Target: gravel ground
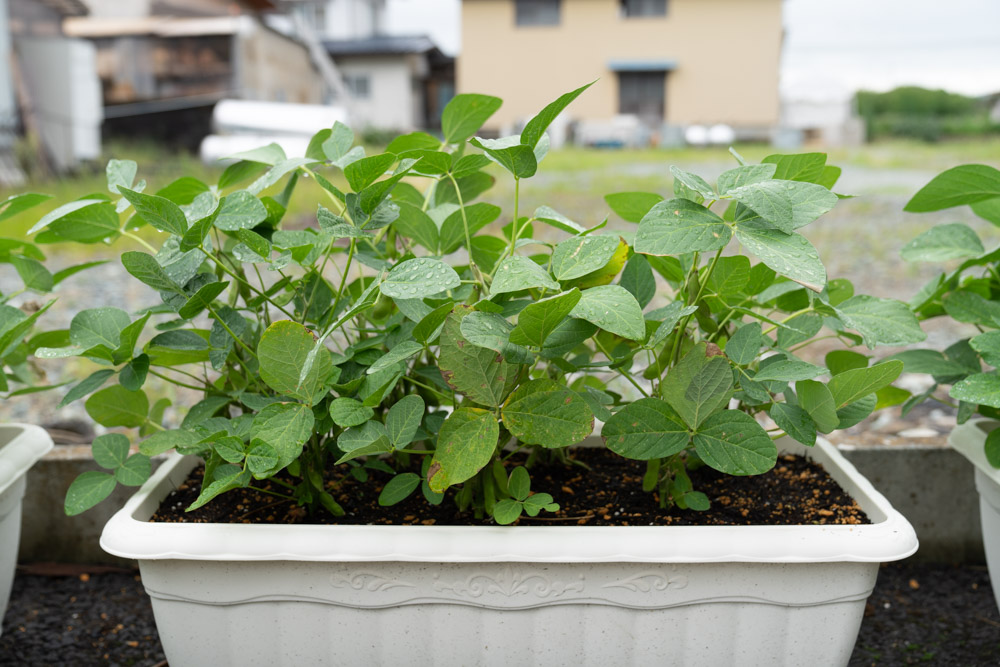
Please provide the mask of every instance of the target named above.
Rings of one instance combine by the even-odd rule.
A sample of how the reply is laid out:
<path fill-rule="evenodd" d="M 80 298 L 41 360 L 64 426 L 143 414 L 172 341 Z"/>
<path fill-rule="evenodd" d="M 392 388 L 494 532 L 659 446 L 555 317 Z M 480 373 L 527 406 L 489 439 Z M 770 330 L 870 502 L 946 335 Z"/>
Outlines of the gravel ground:
<path fill-rule="evenodd" d="M 41 575 L 38 568 L 19 572 L 0 638 L 0 666 L 86 665 L 118 665 L 165 666 L 150 607 L 137 573 L 118 570 L 92 574 L 95 570 L 77 566 L 59 566 Z M 1000 664 L 1000 619 L 985 566 L 919 565 L 906 562 L 884 566 L 867 608 L 851 663 L 852 667 L 922 664 L 970 667 Z"/>

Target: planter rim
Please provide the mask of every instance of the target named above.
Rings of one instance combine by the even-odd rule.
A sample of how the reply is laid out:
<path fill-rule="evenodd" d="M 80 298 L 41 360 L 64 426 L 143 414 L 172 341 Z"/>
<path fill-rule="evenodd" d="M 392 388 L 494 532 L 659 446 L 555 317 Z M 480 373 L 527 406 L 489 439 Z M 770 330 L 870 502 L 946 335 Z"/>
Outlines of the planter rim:
<path fill-rule="evenodd" d="M 985 476 L 1000 486 L 1000 470 L 990 465 L 985 455 L 984 446 L 988 431 L 983 430 L 982 426 L 999 423 L 995 420 L 982 418 L 971 419 L 964 424 L 958 426 L 953 430 L 948 439 L 949 445 L 965 457 Z"/>
<path fill-rule="evenodd" d="M 814 449 L 789 441 L 780 443 L 782 453 L 805 454 L 822 465 L 863 508 L 873 523 L 869 525 L 742 526 L 420 526 L 153 523 L 148 520 L 163 499 L 186 478 L 199 459 L 173 454 L 106 525 L 101 538 L 101 547 L 112 555 L 143 560 L 174 559 L 194 560 L 359 562 L 363 561 L 432 562 L 542 562 L 563 563 L 630 562 L 668 563 L 713 562 L 883 562 L 905 558 L 917 550 L 917 539 L 911 524 L 828 442 L 819 438 Z"/>
<path fill-rule="evenodd" d="M 0 443 L 3 439 L 4 431 L 21 430 L 4 444 L 0 444 L 0 494 L 4 493 L 10 487 L 38 460 L 53 448 L 53 442 L 45 430 L 35 425 L 16 423 L 2 423 L 0 427 Z"/>

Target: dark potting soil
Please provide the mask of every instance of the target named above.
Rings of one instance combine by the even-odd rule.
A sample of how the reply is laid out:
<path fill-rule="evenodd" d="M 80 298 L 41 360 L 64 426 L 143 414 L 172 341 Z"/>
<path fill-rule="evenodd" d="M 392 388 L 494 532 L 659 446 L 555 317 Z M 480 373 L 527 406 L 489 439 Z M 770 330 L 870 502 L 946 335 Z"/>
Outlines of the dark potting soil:
<path fill-rule="evenodd" d="M 31 574 L 19 569 L 0 638 L 0 667 L 120 665 L 164 666 L 164 658 L 153 623 L 152 609 L 135 572 L 117 572 L 84 576 L 86 565 L 78 573 L 67 576 Z M 933 665 L 945 667 L 982 667 L 1000 665 L 1000 619 L 985 566 L 916 564 L 906 561 L 882 566 L 874 592 L 869 601 L 850 663 L 852 667 L 911 665 Z"/>
<path fill-rule="evenodd" d="M 148 599 L 136 571 L 71 565 L 46 568 L 20 568 L 15 578 L 10 603 L 3 620 L 3 633 L 0 637 L 0 667 L 119 665 L 140 665 L 149 667 L 165 661 Z M 33 571 L 45 574 L 27 574 Z"/>
<path fill-rule="evenodd" d="M 774 469 L 762 475 L 738 477 L 726 476 L 704 465 L 690 474 L 695 489 L 707 494 L 712 504 L 708 511 L 660 509 L 656 495 L 642 491 L 641 482 L 646 463 L 625 459 L 604 449 L 579 449 L 572 454 L 578 463 L 588 466 L 557 464 L 532 468 L 533 491 L 550 493 L 560 505 L 559 512 L 520 518 L 520 525 L 750 525 L 855 524 L 870 523 L 862 510 L 818 464 L 799 456 L 781 455 Z M 377 470 L 369 470 L 370 479 L 363 483 L 348 475 L 328 479 L 327 488 L 348 513 L 339 518 L 322 511 L 312 516 L 295 504 L 249 488 L 225 493 L 193 512 L 184 512 L 199 495 L 204 469 L 198 466 L 183 485 L 168 496 L 151 520 L 165 522 L 472 525 L 485 523 L 468 512 L 460 513 L 449 496 L 439 505 L 431 506 L 418 490 L 406 500 L 391 507 L 378 506 L 378 494 L 391 475 Z M 258 483 L 271 492 L 287 493 L 285 488 L 267 481 Z"/>

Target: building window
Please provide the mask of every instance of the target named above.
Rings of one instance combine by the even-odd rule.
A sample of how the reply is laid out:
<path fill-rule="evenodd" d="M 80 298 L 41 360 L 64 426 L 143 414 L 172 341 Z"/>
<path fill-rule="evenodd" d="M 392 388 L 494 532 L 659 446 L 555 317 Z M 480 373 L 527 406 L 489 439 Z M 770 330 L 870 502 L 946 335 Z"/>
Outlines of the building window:
<path fill-rule="evenodd" d="M 667 8 L 667 0 L 621 0 L 621 14 L 625 17 L 647 17 L 666 16 Z"/>
<path fill-rule="evenodd" d="M 666 71 L 623 71 L 618 73 L 619 87 L 619 113 L 637 116 L 645 123 L 651 126 L 656 126 L 662 124 L 665 114 L 665 93 Z"/>
<path fill-rule="evenodd" d="M 366 99 L 370 98 L 370 80 L 367 75 L 345 74 L 343 80 L 345 85 L 355 99 Z"/>
<path fill-rule="evenodd" d="M 554 26 L 559 24 L 560 20 L 561 0 L 515 0 L 516 18 L 516 26 Z"/>

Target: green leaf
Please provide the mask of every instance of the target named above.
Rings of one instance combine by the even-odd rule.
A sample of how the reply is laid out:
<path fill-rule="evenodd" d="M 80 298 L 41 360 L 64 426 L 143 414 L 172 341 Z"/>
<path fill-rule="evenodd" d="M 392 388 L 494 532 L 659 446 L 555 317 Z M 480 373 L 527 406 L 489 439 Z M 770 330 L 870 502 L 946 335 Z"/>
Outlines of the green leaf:
<path fill-rule="evenodd" d="M 668 372 L 661 385 L 661 395 L 688 425 L 696 429 L 709 415 L 728 403 L 733 385 L 733 373 L 728 361 L 723 356 L 708 356 L 707 344 L 699 343 L 689 351 L 681 361 Z"/>
<path fill-rule="evenodd" d="M 641 308 L 633 295 L 619 285 L 604 285 L 583 290 L 579 301 L 569 314 L 573 317 L 588 321 L 604 330 L 632 340 L 644 340 L 646 335 L 645 326 Z"/>
<path fill-rule="evenodd" d="M 226 396 L 208 396 L 193 405 L 185 416 L 182 424 L 182 428 L 191 428 L 200 424 L 206 420 L 216 415 L 218 411 L 231 402 L 230 398 Z"/>
<path fill-rule="evenodd" d="M 19 255 L 10 255 L 9 260 L 14 267 L 24 284 L 25 288 L 44 293 L 51 291 L 54 286 L 54 279 L 52 274 L 37 260 Z"/>
<path fill-rule="evenodd" d="M 948 394 L 953 398 L 967 402 L 996 408 L 1000 408 L 1000 377 L 992 373 L 978 373 L 969 376 L 952 386 Z"/>
<path fill-rule="evenodd" d="M 993 429 L 987 436 L 985 443 L 985 454 L 988 462 L 995 468 L 1000 468 L 1000 430 Z"/>
<path fill-rule="evenodd" d="M 595 82 L 591 82 L 575 90 L 562 95 L 556 100 L 549 104 L 526 124 L 520 135 L 521 144 L 534 148 L 541 138 L 548 127 L 566 107 Z"/>
<path fill-rule="evenodd" d="M 423 346 L 415 341 L 406 340 L 399 343 L 373 363 L 365 372 L 369 375 L 390 368 L 420 352 L 424 349 Z"/>
<path fill-rule="evenodd" d="M 499 426 L 493 414 L 487 410 L 463 407 L 455 410 L 442 424 L 439 432 L 437 446 L 427 476 L 431 490 L 440 493 L 452 485 L 463 482 L 471 478 L 489 463 L 496 449 L 499 436 Z"/>
<path fill-rule="evenodd" d="M 442 112 L 441 125 L 445 143 L 453 144 L 462 143 L 476 133 L 480 128 L 501 106 L 503 101 L 499 98 L 485 95 L 465 93 L 457 95 L 451 99 Z"/>
<path fill-rule="evenodd" d="M 947 314 L 957 321 L 989 327 L 996 327 L 1000 322 L 1000 303 L 986 299 L 979 294 L 969 290 L 960 290 L 949 293 L 943 300 L 944 309 Z"/>
<path fill-rule="evenodd" d="M 502 499 L 496 503 L 493 509 L 493 518 L 498 525 L 510 525 L 519 519 L 522 513 L 523 505 L 521 502 L 509 499 Z"/>
<path fill-rule="evenodd" d="M 335 463 L 340 464 L 361 456 L 378 454 L 392 451 L 392 446 L 388 439 L 384 426 L 375 420 L 371 420 L 357 427 L 351 428 L 341 433 L 337 441 L 337 446 L 345 454 Z"/>
<path fill-rule="evenodd" d="M 108 307 L 80 310 L 73 318 L 71 322 L 69 336 L 72 343 L 86 349 L 100 345 L 112 350 L 118 347 L 122 330 L 131 323 L 127 313 L 121 309 Z"/>
<path fill-rule="evenodd" d="M 771 225 L 786 233 L 791 233 L 795 228 L 793 221 L 792 203 L 788 195 L 788 189 L 783 181 L 767 180 L 734 188 L 728 191 L 727 195 L 752 210 Z"/>
<path fill-rule="evenodd" d="M 522 466 L 517 466 L 511 472 L 507 484 L 507 489 L 512 497 L 518 501 L 524 501 L 530 495 L 530 476 L 526 468 Z"/>
<path fill-rule="evenodd" d="M 140 390 L 146 379 L 150 364 L 150 360 L 147 354 L 140 354 L 126 364 L 121 370 L 119 376 L 119 381 L 121 385 L 130 391 L 136 391 Z"/>
<path fill-rule="evenodd" d="M 876 408 L 878 401 L 877 395 L 873 393 L 839 409 L 837 413 L 840 419 L 837 429 L 846 429 L 859 423 L 868 417 Z"/>
<path fill-rule="evenodd" d="M 799 404 L 811 417 L 819 430 L 825 434 L 836 429 L 839 424 L 840 420 L 836 410 L 835 400 L 829 388 L 823 383 L 812 380 L 804 380 L 796 383 L 796 391 L 798 395 Z"/>
<path fill-rule="evenodd" d="M 687 188 L 703 198 L 705 200 L 714 200 L 718 198 L 712 187 L 703 179 L 697 175 L 674 166 L 670 166 L 670 171 L 675 180 L 679 181 Z"/>
<path fill-rule="evenodd" d="M 249 482 L 249 473 L 242 471 L 239 466 L 225 464 L 216 468 L 213 481 L 202 486 L 201 492 L 195 502 L 185 510 L 192 511 L 203 506 L 222 493 L 243 486 Z"/>
<path fill-rule="evenodd" d="M 906 212 L 930 212 L 967 204 L 971 204 L 1000 196 L 1000 170 L 985 165 L 969 164 L 949 169 L 936 176 L 926 185 L 914 195 L 904 208 Z"/>
<path fill-rule="evenodd" d="M 456 306 L 445 322 L 441 335 L 438 364 L 443 378 L 450 387 L 468 396 L 477 403 L 491 407 L 498 407 L 517 382 L 520 366 L 506 362 L 496 351 L 470 344 L 461 334 L 461 320 L 472 311 L 467 306 Z"/>
<path fill-rule="evenodd" d="M 816 250 L 806 238 L 796 233 L 790 234 L 752 222 L 737 224 L 736 231 L 737 239 L 753 254 L 773 270 L 814 291 L 821 292 L 826 285 L 827 280 L 826 271 Z"/>
<path fill-rule="evenodd" d="M 620 240 L 617 236 L 590 235 L 569 239 L 556 245 L 551 257 L 551 271 L 557 280 L 563 281 L 581 277 L 607 264 L 611 259 L 618 247 Z"/>
<path fill-rule="evenodd" d="M 235 231 L 239 229 L 249 229 L 261 224 L 268 216 L 267 209 L 261 201 L 251 193 L 246 190 L 240 190 L 227 195 L 220 204 L 214 223 L 217 228 L 224 231 Z"/>
<path fill-rule="evenodd" d="M 870 359 L 866 356 L 849 350 L 834 350 L 827 354 L 825 358 L 825 364 L 832 375 L 836 375 L 852 369 L 867 368 Z"/>
<path fill-rule="evenodd" d="M 415 473 L 405 472 L 394 476 L 383 488 L 378 498 L 378 504 L 381 506 L 392 506 L 406 499 L 421 483 L 421 477 Z"/>
<path fill-rule="evenodd" d="M 723 172 L 718 178 L 718 190 L 720 195 L 725 196 L 733 190 L 744 186 L 767 181 L 773 178 L 776 171 L 776 165 L 766 164 L 758 165 L 745 165 Z"/>
<path fill-rule="evenodd" d="M 715 264 L 715 269 L 708 281 L 708 287 L 719 297 L 727 300 L 744 294 L 751 276 L 751 268 L 749 259 L 741 255 L 730 257 L 720 257 Z"/>
<path fill-rule="evenodd" d="M 100 369 L 81 381 L 69 390 L 57 407 L 60 408 L 91 393 L 101 387 L 106 381 L 110 377 L 116 372 L 111 369 Z"/>
<path fill-rule="evenodd" d="M 780 402 L 776 402 L 771 406 L 770 415 L 778 427 L 782 429 L 789 437 L 807 446 L 814 446 L 817 435 L 817 429 L 815 423 L 808 413 L 800 407 Z"/>
<path fill-rule="evenodd" d="M 414 339 L 422 344 L 429 344 L 435 340 L 439 334 L 444 323 L 453 308 L 453 303 L 449 301 L 436 308 L 423 317 L 417 324 L 412 331 L 412 335 Z"/>
<path fill-rule="evenodd" d="M 789 199 L 792 209 L 792 229 L 798 229 L 814 221 L 829 211 L 833 209 L 839 200 L 838 196 L 822 185 L 802 182 L 779 181 L 784 187 L 784 193 Z"/>
<path fill-rule="evenodd" d="M 718 216 L 710 210 L 687 199 L 670 199 L 656 204 L 641 220 L 635 236 L 634 250 L 639 253 L 660 256 L 674 255 L 697 251 L 713 251 L 725 247 L 732 236 L 732 229 Z"/>
<path fill-rule="evenodd" d="M 759 351 L 764 342 L 761 325 L 757 322 L 751 322 L 743 325 L 736 331 L 727 343 L 724 352 L 735 365 L 746 366 L 756 359 Z"/>
<path fill-rule="evenodd" d="M 969 345 L 977 352 L 987 364 L 996 367 L 1000 366 L 1000 331 L 991 331 L 974 337 L 969 340 Z M 942 373 L 934 373 L 937 375 L 945 375 Z"/>
<path fill-rule="evenodd" d="M 314 335 L 305 327 L 297 323 L 285 320 L 275 322 L 264 331 L 257 349 L 257 354 L 260 365 L 260 376 L 268 386 L 281 394 L 311 402 L 330 372 L 331 366 L 329 355 L 324 348 L 318 355 L 305 374 L 305 378 L 300 378 L 315 344 Z"/>
<path fill-rule="evenodd" d="M 594 416 L 586 402 L 575 392 L 553 380 L 539 379 L 523 383 L 506 399 L 501 412 L 504 426 L 524 444 L 540 445 L 547 448 L 567 447 L 581 441 L 593 431 Z"/>
<path fill-rule="evenodd" d="M 876 393 L 876 400 L 875 410 L 881 410 L 906 403 L 913 395 L 910 391 L 889 385 Z M 904 412 L 903 416 L 906 416 Z"/>
<path fill-rule="evenodd" d="M 394 228 L 401 234 L 411 239 L 433 253 L 438 251 L 439 244 L 439 231 L 437 226 L 431 218 L 417 206 L 404 202 L 398 202 L 400 216 L 392 223 Z"/>
<path fill-rule="evenodd" d="M 801 360 L 790 359 L 788 360 L 780 360 L 770 364 L 760 370 L 754 377 L 754 381 L 786 381 L 808 380 L 827 373 L 827 369 Z"/>
<path fill-rule="evenodd" d="M 210 192 L 209 186 L 195 178 L 186 176 L 177 179 L 155 193 L 158 196 L 168 199 L 178 205 L 190 205 L 195 200 L 197 196 L 203 193 Z M 126 186 L 131 186 L 126 183 Z"/>
<path fill-rule="evenodd" d="M 669 457 L 681 451 L 688 445 L 690 437 L 687 427 L 673 409 L 664 401 L 654 398 L 642 398 L 627 405 L 607 421 L 602 430 L 602 435 L 608 448 L 620 455 L 631 459 L 646 460 Z"/>
<path fill-rule="evenodd" d="M 440 260 L 429 258 L 418 258 L 406 260 L 395 265 L 380 286 L 381 293 L 389 297 L 410 299 L 421 298 L 434 295 L 444 291 L 457 288 L 461 283 L 459 276 L 452 268 Z"/>
<path fill-rule="evenodd" d="M 141 282 L 159 291 L 182 293 L 180 288 L 170 277 L 153 256 L 143 252 L 136 251 L 122 252 L 121 261 L 127 272 Z"/>
<path fill-rule="evenodd" d="M 563 320 L 569 315 L 583 296 L 577 288 L 573 289 L 532 303 L 519 313 L 517 326 L 510 332 L 509 337 L 510 342 L 515 344 L 542 347 L 548 337 Z"/>
<path fill-rule="evenodd" d="M 119 191 L 134 207 L 138 216 L 156 229 L 162 231 L 179 236 L 183 236 L 188 227 L 186 218 L 182 210 L 174 203 L 168 199 L 154 195 L 148 195 L 133 191 L 121 186 L 117 186 Z"/>
<path fill-rule="evenodd" d="M 776 154 L 765 157 L 761 162 L 777 166 L 772 178 L 806 182 L 811 183 L 817 183 L 822 176 L 827 157 L 825 153 L 808 153 L 785 155 Z"/>
<path fill-rule="evenodd" d="M 396 162 L 397 156 L 391 153 L 383 153 L 360 159 L 344 167 L 344 173 L 352 189 L 356 192 L 360 192 L 386 173 L 389 168 Z"/>
<path fill-rule="evenodd" d="M 114 385 L 101 390 L 94 394 L 86 401 L 85 408 L 90 417 L 103 426 L 110 427 L 120 426 L 127 427 L 137 427 L 143 425 L 146 421 L 149 409 L 148 399 L 143 391 L 131 391 L 120 385 Z"/>
<path fill-rule="evenodd" d="M 181 430 L 171 430 L 167 431 L 157 431 L 139 444 L 140 453 L 152 457 L 166 452 L 173 449 L 181 449 L 193 446 L 200 441 L 201 437 L 191 431 Z"/>
<path fill-rule="evenodd" d="M 734 475 L 751 475 L 764 473 L 773 468 L 777 458 L 777 448 L 767 433 L 749 414 L 735 410 L 725 410 L 709 417 L 698 429 L 693 438 L 696 450 L 700 458 L 709 466 L 724 473 Z"/>
<path fill-rule="evenodd" d="M 516 255 L 503 260 L 497 270 L 490 288 L 490 296 L 533 288 L 542 288 L 556 291 L 560 290 L 559 284 L 553 280 L 546 270 L 530 259 L 526 257 Z"/>
<path fill-rule="evenodd" d="M 415 437 L 418 430 L 425 411 L 425 401 L 418 395 L 412 394 L 402 398 L 391 407 L 385 417 L 385 427 L 387 435 L 393 447 L 397 449 L 402 448 L 411 443 Z"/>
<path fill-rule="evenodd" d="M 548 206 L 543 205 L 538 207 L 534 213 L 533 218 L 548 225 L 556 228 L 571 234 L 582 234 L 587 230 L 577 223 Z"/>
<path fill-rule="evenodd" d="M 277 468 L 279 463 L 279 457 L 276 450 L 270 445 L 258 439 L 253 439 L 250 450 L 246 453 L 245 458 L 248 469 L 255 475 L 262 476 Z"/>
<path fill-rule="evenodd" d="M 64 503 L 64 510 L 67 516 L 75 516 L 93 507 L 108 497 L 114 490 L 116 486 L 116 481 L 113 475 L 99 471 L 87 471 L 78 476 L 71 484 L 67 491 Z"/>
<path fill-rule="evenodd" d="M 949 359 L 937 350 L 921 349 L 903 351 L 892 356 L 891 359 L 900 361 L 904 364 L 902 372 L 913 373 L 924 373 L 937 376 L 949 377 L 965 375 L 968 371 L 963 365 Z M 976 339 L 970 340 L 970 344 Z"/>
<path fill-rule="evenodd" d="M 299 157 L 284 160 L 274 165 L 265 173 L 247 187 L 247 191 L 252 194 L 256 195 L 270 187 L 276 183 L 284 176 L 290 172 L 292 172 L 305 165 L 315 163 L 317 160 L 307 157 Z"/>
<path fill-rule="evenodd" d="M 308 406 L 298 403 L 282 403 L 265 406 L 253 419 L 253 435 L 271 446 L 277 454 L 279 461 L 275 468 L 282 469 L 300 456 L 304 444 L 313 433 L 314 417 L 312 410 Z"/>
<path fill-rule="evenodd" d="M 481 149 L 491 159 L 499 164 L 517 178 L 529 178 L 537 172 L 537 160 L 532 147 L 518 143 L 518 137 L 514 136 L 497 139 L 485 139 L 477 137 L 470 140 L 471 144 Z"/>
<path fill-rule="evenodd" d="M 967 225 L 959 223 L 939 225 L 921 234 L 904 246 L 900 253 L 902 258 L 907 261 L 928 261 L 935 262 L 980 255 L 984 252 L 984 248 L 977 234 Z"/>
<path fill-rule="evenodd" d="M 604 198 L 610 208 L 624 220 L 628 222 L 639 223 L 651 210 L 657 204 L 663 201 L 663 197 L 657 194 L 641 192 L 624 192 L 606 195 Z"/>
<path fill-rule="evenodd" d="M 115 471 L 114 475 L 117 482 L 125 486 L 140 486 L 151 476 L 151 463 L 150 458 L 142 454 L 133 454 L 119 467 Z"/>
<path fill-rule="evenodd" d="M 123 186 L 127 188 L 132 188 L 137 171 L 137 162 L 130 160 L 122 160 L 112 159 L 108 161 L 106 168 L 107 186 L 109 191 L 114 194 L 119 194 L 118 186 Z"/>
<path fill-rule="evenodd" d="M 659 310 L 656 319 L 662 317 L 660 324 L 651 336 L 645 346 L 650 349 L 654 348 L 664 341 L 671 334 L 681 318 L 685 317 L 694 313 L 698 310 L 698 306 L 684 306 L 683 302 L 678 300 Z"/>
<path fill-rule="evenodd" d="M 279 144 L 272 142 L 267 145 L 230 155 L 225 159 L 236 160 L 242 160 L 260 163 L 270 165 L 274 165 L 286 159 L 284 151 Z"/>
<path fill-rule="evenodd" d="M 194 295 L 190 297 L 178 311 L 178 315 L 184 319 L 190 319 L 194 317 L 210 306 L 213 302 L 226 288 L 230 283 L 227 281 L 209 283 L 200 288 Z"/>
<path fill-rule="evenodd" d="M 130 441 L 124 434 L 110 433 L 96 437 L 92 444 L 92 455 L 96 463 L 106 469 L 114 470 L 123 464 L 129 455 Z"/>
<path fill-rule="evenodd" d="M 633 295 L 642 308 L 646 307 L 652 300 L 656 293 L 656 282 L 648 260 L 645 255 L 634 254 L 626 263 L 618 283 Z"/>
<path fill-rule="evenodd" d="M 11 195 L 0 203 L 0 223 L 11 218 L 52 198 L 51 195 L 36 193 L 23 193 L 19 194 Z"/>
<path fill-rule="evenodd" d="M 345 397 L 340 397 L 333 400 L 329 406 L 329 413 L 335 424 L 343 428 L 353 427 L 361 425 L 371 419 L 374 415 L 374 411 L 360 402 L 353 398 Z"/>
<path fill-rule="evenodd" d="M 474 236 L 478 231 L 498 218 L 501 213 L 500 207 L 486 203 L 476 203 L 455 211 L 446 218 L 440 227 L 440 245 L 441 253 L 445 255 L 455 252 L 459 248 L 465 246 L 465 225 L 468 224 L 470 238 Z M 463 219 L 463 209 L 465 214 Z"/>
<path fill-rule="evenodd" d="M 900 345 L 919 342 L 926 338 L 914 314 L 904 303 L 893 299 L 886 299 L 863 295 L 857 295 L 840 304 L 835 310 L 839 318 L 849 327 L 860 333 L 866 345 L 870 348 L 880 345 Z"/>
<path fill-rule="evenodd" d="M 990 222 L 995 225 L 1000 226 L 1000 197 L 973 203 L 970 207 L 977 216 Z M 2 214 L 0 214 L 0 219 L 2 219 Z"/>
<path fill-rule="evenodd" d="M 513 326 L 500 314 L 476 311 L 468 314 L 462 320 L 460 329 L 463 337 L 474 345 L 490 349 L 501 353 L 505 359 L 513 363 L 529 363 L 533 360 L 526 348 L 509 343 L 509 336 Z"/>

